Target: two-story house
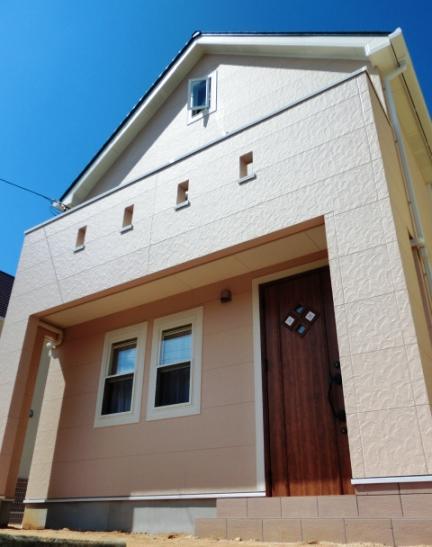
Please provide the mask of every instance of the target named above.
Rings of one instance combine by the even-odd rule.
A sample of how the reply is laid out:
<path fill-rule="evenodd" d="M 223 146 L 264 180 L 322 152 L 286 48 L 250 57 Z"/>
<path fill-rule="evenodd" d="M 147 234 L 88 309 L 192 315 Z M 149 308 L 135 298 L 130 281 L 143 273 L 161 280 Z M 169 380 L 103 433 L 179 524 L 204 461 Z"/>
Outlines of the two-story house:
<path fill-rule="evenodd" d="M 202 535 L 280 540 L 380 541 L 390 544 L 426 543 L 432 535 L 432 452 L 431 241 L 432 126 L 402 32 L 388 33 L 310 34 L 195 34 L 60 199 L 70 209 L 27 232 L 0 345 L 0 499 L 2 522 L 6 523 L 23 453 L 33 451 L 23 526 L 160 531 L 193 531 Z M 43 385 L 43 396 L 34 443 L 27 432 L 33 393 Z"/>

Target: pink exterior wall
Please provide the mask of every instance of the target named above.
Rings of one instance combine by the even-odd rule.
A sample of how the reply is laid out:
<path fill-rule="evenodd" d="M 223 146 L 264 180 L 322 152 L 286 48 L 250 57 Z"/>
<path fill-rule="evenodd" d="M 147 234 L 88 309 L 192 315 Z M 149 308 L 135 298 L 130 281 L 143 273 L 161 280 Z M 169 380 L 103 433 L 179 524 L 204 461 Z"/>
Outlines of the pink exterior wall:
<path fill-rule="evenodd" d="M 256 490 L 256 461 L 253 366 L 251 275 L 235 279 L 229 285 L 234 295 L 231 304 L 220 304 L 218 297 L 223 283 L 197 290 L 68 329 L 65 341 L 58 352 L 62 375 L 47 387 L 44 404 L 59 406 L 58 397 L 64 385 L 64 395 L 48 489 L 40 467 L 50 456 L 52 444 L 43 433 L 36 447 L 27 498 L 51 497 L 118 496 L 146 494 Z M 152 319 L 202 305 L 204 310 L 201 414 L 192 416 L 152 421 L 145 420 L 150 360 Z M 97 390 L 105 332 L 143 321 L 149 322 L 145 363 L 144 383 L 140 423 L 94 429 Z M 55 412 L 51 408 L 49 415 L 43 410 L 39 430 L 51 431 L 49 421 Z"/>

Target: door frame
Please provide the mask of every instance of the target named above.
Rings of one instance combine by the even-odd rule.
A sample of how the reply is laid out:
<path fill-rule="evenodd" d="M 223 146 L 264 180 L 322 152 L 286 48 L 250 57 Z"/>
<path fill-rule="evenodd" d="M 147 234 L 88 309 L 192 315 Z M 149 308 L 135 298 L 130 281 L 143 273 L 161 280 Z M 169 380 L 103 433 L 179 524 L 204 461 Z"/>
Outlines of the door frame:
<path fill-rule="evenodd" d="M 270 282 L 304 273 L 308 271 L 315 270 L 329 265 L 328 258 L 310 262 L 306 262 L 300 265 L 263 276 L 252 279 L 252 305 L 253 327 L 253 357 L 254 379 L 255 403 L 256 458 L 256 483 L 257 491 L 262 493 L 268 496 L 268 491 L 266 461 L 266 433 L 264 421 L 265 411 L 264 406 L 262 348 L 262 340 L 260 294 L 260 286 Z"/>

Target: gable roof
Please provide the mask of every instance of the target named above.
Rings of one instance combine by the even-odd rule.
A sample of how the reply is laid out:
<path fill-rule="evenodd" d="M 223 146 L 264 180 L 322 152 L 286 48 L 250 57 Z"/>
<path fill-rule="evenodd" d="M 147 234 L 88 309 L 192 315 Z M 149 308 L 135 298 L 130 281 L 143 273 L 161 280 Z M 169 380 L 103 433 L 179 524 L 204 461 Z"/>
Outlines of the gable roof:
<path fill-rule="evenodd" d="M 419 119 L 430 152 L 432 148 L 432 131 L 429 114 L 400 28 L 391 33 L 384 31 L 362 32 L 305 32 L 299 33 L 281 32 L 259 32 L 211 33 L 195 32 L 128 114 L 114 132 L 62 195 L 60 201 L 72 206 L 83 201 L 103 173 L 109 168 L 148 121 L 191 68 L 204 54 L 213 53 L 295 57 L 300 58 L 359 60 L 372 63 L 385 73 L 400 65 L 402 59 L 408 63 L 406 79 L 409 90 L 415 104 L 415 112 Z"/>
<path fill-rule="evenodd" d="M 0 319 L 5 317 L 8 306 L 14 280 L 13 276 L 2 271 L 0 271 Z"/>

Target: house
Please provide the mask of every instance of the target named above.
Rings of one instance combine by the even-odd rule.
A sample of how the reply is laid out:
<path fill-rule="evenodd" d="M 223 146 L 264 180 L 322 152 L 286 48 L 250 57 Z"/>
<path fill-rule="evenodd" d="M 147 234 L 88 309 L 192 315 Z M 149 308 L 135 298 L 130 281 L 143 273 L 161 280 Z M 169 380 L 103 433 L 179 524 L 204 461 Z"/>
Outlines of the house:
<path fill-rule="evenodd" d="M 2 329 L 12 289 L 14 277 L 7 273 L 0 270 L 0 335 L 2 330 Z"/>
<path fill-rule="evenodd" d="M 285 540 L 373 541 L 399 545 L 427 543 L 432 535 L 432 450 L 431 241 L 432 126 L 402 31 L 387 33 L 307 34 L 195 34 L 60 199 L 70 209 L 27 231 L 0 345 L 1 516 L 6 524 L 22 458 L 32 455 L 23 526 L 54 527 L 195 532 L 199 535 Z M 28 419 L 30 408 L 37 423 L 37 435 Z M 43 392 L 40 403 L 34 402 L 34 392 Z"/>

